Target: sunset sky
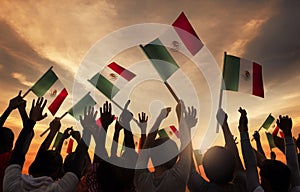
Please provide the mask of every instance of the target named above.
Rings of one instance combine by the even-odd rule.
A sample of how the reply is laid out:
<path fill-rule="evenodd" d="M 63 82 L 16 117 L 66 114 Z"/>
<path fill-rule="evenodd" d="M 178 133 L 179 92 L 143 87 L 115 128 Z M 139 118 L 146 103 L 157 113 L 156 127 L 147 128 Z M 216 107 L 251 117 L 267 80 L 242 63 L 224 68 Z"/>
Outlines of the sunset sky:
<path fill-rule="evenodd" d="M 224 91 L 225 103 L 223 107 L 228 114 L 231 130 L 235 136 L 239 136 L 237 126 L 239 114 L 237 110 L 240 105 L 248 110 L 250 135 L 259 128 L 270 112 L 277 118 L 280 114 L 289 114 L 293 119 L 294 128 L 293 132 L 296 137 L 300 129 L 300 104 L 298 99 L 300 95 L 300 42 L 299 38 L 300 30 L 300 2 L 296 0 L 292 1 L 239 1 L 235 0 L 223 1 L 170 1 L 147 0 L 143 1 L 95 1 L 89 0 L 63 1 L 35 1 L 31 0 L 17 1 L 2 0 L 0 8 L 0 87 L 2 95 L 0 102 L 1 113 L 5 110 L 10 99 L 17 95 L 19 90 L 26 91 L 51 65 L 71 95 L 72 95 L 75 76 L 81 73 L 77 70 L 82 66 L 82 62 L 88 51 L 95 43 L 113 32 L 125 27 L 137 24 L 150 23 L 171 24 L 183 10 L 200 38 L 212 54 L 221 70 L 224 52 L 254 61 L 262 65 L 265 94 L 265 99 L 241 93 Z M 211 97 L 206 80 L 202 74 L 194 70 L 192 65 L 180 64 L 181 68 L 190 79 L 199 98 L 199 120 L 195 137 L 193 141 L 195 148 L 201 148 L 205 149 L 212 144 L 223 145 L 223 135 L 219 134 L 214 142 L 215 136 L 208 144 L 202 142 L 207 129 L 215 131 L 215 126 L 208 128 L 208 122 L 211 117 L 210 112 Z M 175 103 L 160 81 L 148 81 L 138 85 L 129 97 L 132 101 L 130 108 L 137 119 L 137 112 L 146 111 L 151 117 L 150 125 L 154 118 L 150 105 L 156 99 L 169 106 L 173 107 L 172 115 L 163 126 L 173 123 Z M 134 66 L 140 61 L 147 60 L 142 51 L 136 46 L 117 55 L 113 59 L 126 67 Z M 47 128 L 52 117 L 49 112 L 46 120 L 37 124 L 35 130 L 35 136 L 27 157 L 26 166 L 30 163 L 42 140 L 38 135 Z M 12 113 L 5 125 L 13 129 L 16 138 L 21 128 L 21 121 L 17 111 Z M 76 126 L 76 121 L 71 116 L 67 116 L 62 122 L 62 131 L 67 127 L 72 125 Z M 58 114 L 62 114 L 72 106 L 72 96 L 64 103 Z M 264 147 L 269 156 L 269 147 L 263 130 L 261 136 Z M 28 111 L 32 99 L 36 97 L 31 92 L 26 98 Z M 99 106 L 106 100 L 99 93 L 97 100 Z M 92 71 L 93 74 L 99 71 Z M 279 156 L 279 151 L 275 150 Z"/>

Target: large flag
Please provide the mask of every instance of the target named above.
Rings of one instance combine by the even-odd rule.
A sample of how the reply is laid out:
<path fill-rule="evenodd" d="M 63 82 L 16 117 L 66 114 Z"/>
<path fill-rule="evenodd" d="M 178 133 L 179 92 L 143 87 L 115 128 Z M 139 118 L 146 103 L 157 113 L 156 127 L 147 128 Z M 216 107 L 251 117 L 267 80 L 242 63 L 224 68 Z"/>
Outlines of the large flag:
<path fill-rule="evenodd" d="M 179 137 L 179 133 L 175 126 L 173 125 L 172 125 L 168 127 L 163 129 L 160 129 L 158 132 L 159 137 L 162 138 L 169 137 L 169 138 L 173 137 L 174 134 L 178 139 Z"/>
<path fill-rule="evenodd" d="M 151 61 L 154 67 L 157 71 L 164 82 L 176 71 L 179 67 L 175 60 L 172 57 L 166 48 L 159 39 L 155 39 L 155 40 L 144 46 L 141 46 L 144 52 Z"/>
<path fill-rule="evenodd" d="M 30 89 L 33 93 L 39 97 L 43 97 L 42 96 L 46 98 L 48 102 L 48 108 L 52 115 L 54 116 L 62 104 L 65 99 L 68 95 L 68 93 L 66 89 L 61 82 L 51 67 Z"/>
<path fill-rule="evenodd" d="M 170 47 L 173 52 L 173 53 L 178 51 L 183 53 L 187 56 L 190 57 L 194 56 L 201 50 L 204 45 L 195 31 L 185 14 L 182 12 L 171 25 L 173 26 L 159 37 L 160 41 L 167 47 Z"/>
<path fill-rule="evenodd" d="M 222 89 L 247 93 L 257 96 L 262 97 L 264 97 L 264 93 L 262 73 L 262 67 L 261 65 L 251 61 L 245 59 L 230 55 L 225 55 L 224 61 L 223 72 L 223 79 L 225 84 L 225 88 L 223 85 Z"/>
<path fill-rule="evenodd" d="M 262 126 L 264 129 L 268 130 L 270 126 L 271 126 L 275 119 L 270 113 L 269 115 L 265 121 L 264 122 Z"/>
<path fill-rule="evenodd" d="M 96 105 L 96 101 L 90 96 L 90 93 L 87 93 L 84 97 L 77 102 L 74 106 L 67 111 L 67 113 L 68 113 L 74 117 L 74 118 L 78 120 L 80 115 L 82 116 L 84 113 L 85 106 L 86 107 L 92 106 Z"/>
<path fill-rule="evenodd" d="M 266 132 L 266 134 L 270 148 L 271 149 L 276 147 L 273 137 L 274 136 L 270 133 Z"/>
<path fill-rule="evenodd" d="M 104 67 L 104 69 L 92 77 L 89 81 L 94 86 L 108 98 L 111 99 L 118 93 L 120 89 L 121 89 L 130 81 L 136 76 L 134 73 L 126 69 L 114 62 L 113 62 L 108 65 Z"/>

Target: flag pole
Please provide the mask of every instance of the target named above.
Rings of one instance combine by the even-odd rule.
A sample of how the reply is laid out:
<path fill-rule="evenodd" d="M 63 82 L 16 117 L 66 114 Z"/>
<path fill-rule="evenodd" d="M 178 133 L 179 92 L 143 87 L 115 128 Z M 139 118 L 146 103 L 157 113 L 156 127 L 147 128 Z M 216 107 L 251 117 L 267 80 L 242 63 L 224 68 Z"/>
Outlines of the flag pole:
<path fill-rule="evenodd" d="M 218 109 L 220 109 L 222 105 L 223 95 L 223 75 L 222 73 L 221 80 L 221 86 L 220 91 L 219 102 Z M 224 64 L 226 61 L 226 56 L 227 54 L 225 50 L 224 54 L 223 65 L 224 68 Z M 219 133 L 219 130 L 220 126 L 218 122 L 217 121 L 216 132 L 217 133 Z"/>
<path fill-rule="evenodd" d="M 48 127 L 45 131 L 40 134 L 40 137 L 43 137 L 50 129 L 50 127 Z M 58 118 L 60 120 L 64 118 L 68 113 L 69 112 L 65 112 L 62 116 Z"/>
<path fill-rule="evenodd" d="M 24 94 L 22 97 L 23 99 L 31 90 L 31 88 L 29 88 Z"/>
<path fill-rule="evenodd" d="M 265 120 L 261 127 L 257 130 L 258 132 L 262 129 L 265 122 Z M 253 138 L 250 140 L 253 141 L 255 139 Z M 268 117 L 272 114 L 270 113 Z M 267 117 L 267 119 L 268 119 L 268 118 Z"/>
<path fill-rule="evenodd" d="M 176 101 L 178 104 L 180 100 L 179 99 L 172 88 L 166 80 L 164 83 L 172 95 Z"/>

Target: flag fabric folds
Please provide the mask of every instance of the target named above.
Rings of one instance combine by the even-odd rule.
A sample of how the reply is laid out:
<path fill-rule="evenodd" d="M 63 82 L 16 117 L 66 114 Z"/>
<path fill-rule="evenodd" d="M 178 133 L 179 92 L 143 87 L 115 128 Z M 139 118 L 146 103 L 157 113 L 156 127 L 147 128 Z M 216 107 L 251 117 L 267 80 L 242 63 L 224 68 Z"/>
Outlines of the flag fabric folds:
<path fill-rule="evenodd" d="M 168 127 L 163 129 L 160 129 L 158 132 L 159 137 L 162 138 L 169 137 L 169 138 L 173 137 L 174 134 L 178 139 L 179 137 L 179 133 L 175 126 L 173 125 L 172 125 Z"/>
<path fill-rule="evenodd" d="M 269 115 L 265 121 L 264 122 L 262 126 L 264 129 L 268 130 L 270 126 L 271 126 L 275 119 L 270 113 Z"/>
<path fill-rule="evenodd" d="M 230 55 L 225 55 L 224 61 L 223 72 L 223 77 L 224 83 L 225 85 L 221 88 L 224 90 L 228 90 L 242 92 L 250 94 L 264 98 L 263 78 L 262 75 L 262 67 L 261 65 L 251 61 L 245 59 Z"/>
<path fill-rule="evenodd" d="M 126 69 L 114 62 L 113 62 L 106 66 L 105 66 L 103 70 L 93 76 L 89 81 L 93 86 L 94 86 L 108 98 L 111 99 L 121 90 L 124 86 L 136 76 L 134 73 Z"/>
<path fill-rule="evenodd" d="M 31 88 L 31 90 L 36 96 L 41 97 L 43 96 L 48 102 L 48 108 L 52 115 L 54 116 L 62 104 L 65 99 L 68 95 L 68 93 L 66 89 L 61 82 L 51 67 Z"/>
<path fill-rule="evenodd" d="M 78 120 L 80 115 L 82 116 L 84 113 L 84 108 L 87 107 L 96 105 L 96 101 L 90 96 L 90 93 L 87 93 L 84 97 L 79 100 L 74 106 L 73 104 L 73 107 L 68 110 L 67 113 L 68 113 L 74 117 L 74 118 Z"/>
<path fill-rule="evenodd" d="M 274 136 L 270 133 L 266 132 L 266 134 L 270 148 L 271 149 L 276 147 L 273 137 Z"/>
<path fill-rule="evenodd" d="M 141 47 L 144 52 L 151 61 L 154 67 L 159 74 L 163 81 L 166 81 L 179 67 L 178 65 L 166 48 L 158 38 L 146 45 Z"/>

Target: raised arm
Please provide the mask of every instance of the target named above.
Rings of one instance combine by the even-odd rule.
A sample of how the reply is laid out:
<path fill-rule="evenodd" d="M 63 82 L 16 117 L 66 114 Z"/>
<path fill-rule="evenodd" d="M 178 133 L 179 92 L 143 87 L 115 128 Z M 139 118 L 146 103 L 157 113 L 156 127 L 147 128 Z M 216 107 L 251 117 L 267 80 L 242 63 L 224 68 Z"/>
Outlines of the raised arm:
<path fill-rule="evenodd" d="M 119 122 L 117 121 L 116 120 L 114 133 L 113 140 L 111 148 L 111 157 L 117 157 L 117 151 L 119 139 L 119 136 L 120 132 L 123 128 Z"/>
<path fill-rule="evenodd" d="M 182 100 L 177 104 L 176 109 L 176 111 L 179 123 L 179 129 L 181 145 L 180 149 L 181 151 L 179 154 L 179 158 L 178 162 L 174 165 L 173 169 L 175 174 L 179 181 L 183 182 L 187 184 L 190 171 L 190 169 L 192 162 L 192 154 L 191 133 L 191 128 L 192 128 L 196 125 L 198 120 L 197 117 L 197 112 L 195 108 L 193 107 L 189 107 L 186 109 L 184 104 Z"/>
<path fill-rule="evenodd" d="M 50 131 L 46 138 L 45 139 L 39 149 L 39 153 L 40 151 L 44 151 L 48 150 L 55 136 L 59 130 L 61 126 L 60 120 L 59 118 L 55 118 L 55 119 L 51 121 L 49 127 L 50 127 Z"/>
<path fill-rule="evenodd" d="M 296 149 L 292 136 L 292 119 L 288 116 L 279 116 L 279 119 L 277 119 L 277 124 L 279 128 L 283 131 L 285 138 L 285 144 L 286 156 L 287 164 L 291 171 L 292 175 L 291 180 L 292 178 L 292 184 L 295 186 L 300 186 L 300 180 L 299 169 L 298 160 L 297 156 Z"/>
<path fill-rule="evenodd" d="M 114 121 L 115 117 L 116 116 L 112 115 L 112 110 L 111 103 L 107 103 L 109 102 L 107 100 L 103 105 L 103 107 L 100 107 L 100 112 L 102 127 L 99 127 L 92 133 L 96 143 L 96 145 L 94 157 L 94 163 L 101 162 L 103 158 L 104 159 L 106 159 L 109 157 L 105 148 L 106 138 L 107 131 L 110 124 Z M 101 157 L 97 156 L 100 155 L 101 155 Z"/>
<path fill-rule="evenodd" d="M 21 131 L 16 142 L 15 147 L 10 160 L 10 165 L 15 164 L 19 164 L 22 168 L 25 160 L 25 156 L 28 150 L 32 140 L 34 133 L 33 128 L 37 120 L 38 121 L 43 120 L 47 115 L 48 114 L 43 114 L 43 111 L 47 102 L 47 100 L 43 101 L 45 100 L 42 98 L 38 98 L 37 102 L 35 104 L 35 100 L 33 100 L 29 118 L 25 124 L 24 128 Z"/>
<path fill-rule="evenodd" d="M 258 131 L 255 131 L 253 135 L 255 142 L 256 140 L 257 151 L 266 158 L 264 151 L 261 144 L 260 135 Z"/>
<path fill-rule="evenodd" d="M 20 113 L 23 121 L 23 127 L 25 127 L 24 125 L 24 121 L 27 121 L 28 117 L 26 112 L 25 109 L 26 105 L 26 101 L 21 97 L 21 90 L 18 95 L 19 96 L 17 96 L 10 100 L 9 105 L 3 113 L 0 118 L 0 128 L 3 127 L 4 124 L 10 114 L 14 109 L 19 108 L 19 111 L 20 109 L 22 113 Z M 25 110 L 25 114 L 24 112 Z"/>
<path fill-rule="evenodd" d="M 55 149 L 56 152 L 61 153 L 62 146 L 65 140 L 69 138 L 70 137 L 72 132 L 73 132 L 73 128 L 71 127 L 69 128 L 67 128 L 64 132 Z M 76 142 L 79 143 L 79 141 Z"/>
<path fill-rule="evenodd" d="M 135 147 L 134 142 L 133 135 L 131 131 L 130 121 L 133 119 L 133 115 L 128 109 L 129 103 L 130 105 L 130 100 L 128 100 L 124 107 L 124 108 L 121 114 L 119 119 L 119 123 L 121 124 L 124 129 L 124 140 L 126 148 L 129 148 L 134 150 Z M 127 151 L 126 149 L 125 152 Z"/>
<path fill-rule="evenodd" d="M 239 111 L 241 114 L 239 122 L 239 128 L 241 139 L 242 151 L 244 159 L 245 167 L 246 167 L 247 187 L 249 191 L 253 191 L 256 188 L 260 186 L 259 181 L 257 169 L 256 165 L 256 161 L 254 152 L 250 142 L 248 131 L 248 120 L 246 111 L 240 107 Z"/>
<path fill-rule="evenodd" d="M 225 147 L 229 150 L 234 154 L 235 162 L 235 176 L 240 175 L 239 173 L 244 173 L 244 169 L 239 155 L 236 143 L 230 130 L 228 124 L 227 119 L 228 121 L 228 115 L 222 110 L 224 109 L 219 109 L 218 113 L 217 114 L 217 119 L 219 123 L 220 124 L 221 124 L 225 141 Z"/>
<path fill-rule="evenodd" d="M 146 113 L 143 112 L 138 114 L 139 118 L 139 122 L 138 124 L 141 131 L 141 137 L 139 145 L 142 149 L 142 147 L 144 144 L 146 137 L 147 124 L 148 120 L 148 115 L 147 117 Z"/>

